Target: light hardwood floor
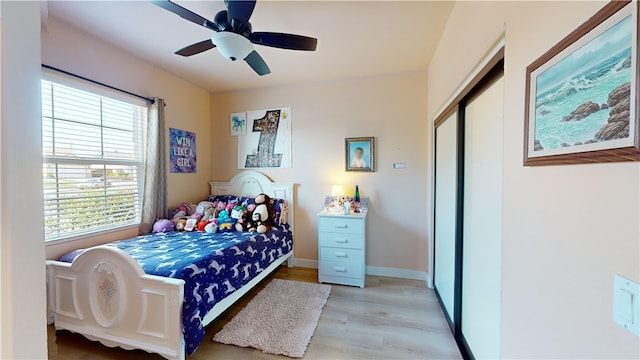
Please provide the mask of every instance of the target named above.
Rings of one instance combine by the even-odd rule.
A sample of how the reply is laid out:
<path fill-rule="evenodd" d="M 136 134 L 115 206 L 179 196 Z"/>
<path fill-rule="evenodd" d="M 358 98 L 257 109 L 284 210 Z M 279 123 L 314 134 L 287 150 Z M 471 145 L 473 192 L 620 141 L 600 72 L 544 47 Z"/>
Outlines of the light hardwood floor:
<path fill-rule="evenodd" d="M 433 291 L 427 288 L 425 282 L 373 276 L 367 276 L 365 289 L 337 285 L 333 285 L 331 294 L 324 308 L 315 333 L 303 359 L 459 359 L 460 355 Z M 187 356 L 187 360 L 214 359 L 289 359 L 285 357 L 265 354 L 258 350 L 214 343 L 211 338 L 272 278 L 312 282 L 317 282 L 317 269 L 282 267 L 205 329 L 206 335 L 194 356 Z M 86 339 L 82 336 L 65 331 L 57 331 L 49 325 L 48 339 L 49 359 L 61 360 L 100 359 L 163 359 L 159 356 L 137 350 L 131 351 L 106 347 Z"/>

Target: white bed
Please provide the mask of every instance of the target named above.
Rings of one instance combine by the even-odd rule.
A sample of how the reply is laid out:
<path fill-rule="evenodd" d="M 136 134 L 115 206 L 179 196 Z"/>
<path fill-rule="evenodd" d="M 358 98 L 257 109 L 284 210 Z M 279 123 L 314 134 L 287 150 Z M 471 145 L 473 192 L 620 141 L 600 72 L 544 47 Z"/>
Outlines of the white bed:
<path fill-rule="evenodd" d="M 70 263 L 50 260 L 46 262 L 47 271 L 48 317 L 55 325 L 56 330 L 62 329 L 79 333 L 90 339 L 111 347 L 118 346 L 127 349 L 140 349 L 158 354 L 169 359 L 185 359 L 185 349 L 182 332 L 181 314 L 184 297 L 184 280 L 145 274 L 139 264 L 126 253 L 116 248 L 104 246 L 98 246 L 87 250 Z M 235 195 L 252 197 L 260 193 L 265 193 L 272 197 L 284 199 L 289 203 L 288 222 L 293 232 L 294 194 L 293 183 L 278 183 L 255 171 L 244 171 L 235 176 L 228 182 L 210 182 L 211 195 Z M 215 305 L 202 319 L 206 326 L 261 281 L 286 261 L 289 267 L 293 266 L 293 246 L 290 252 L 280 257 L 251 281 Z M 117 291 L 109 302 L 109 311 L 105 311 L 103 302 L 97 301 L 100 295 L 99 286 L 106 276 L 115 280 Z"/>

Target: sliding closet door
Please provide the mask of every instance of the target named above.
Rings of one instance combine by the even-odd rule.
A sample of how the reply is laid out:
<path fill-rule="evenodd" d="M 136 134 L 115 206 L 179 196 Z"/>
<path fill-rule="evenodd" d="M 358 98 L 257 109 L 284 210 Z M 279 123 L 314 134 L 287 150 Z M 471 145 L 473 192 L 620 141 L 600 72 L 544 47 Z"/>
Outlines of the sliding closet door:
<path fill-rule="evenodd" d="M 503 75 L 498 75 L 488 84 L 482 87 L 479 93 L 468 100 L 464 109 L 464 193 L 463 218 L 461 331 L 473 355 L 479 359 L 497 359 L 500 355 L 500 312 L 501 278 L 502 211 L 503 139 Z"/>
<path fill-rule="evenodd" d="M 457 154 L 458 139 L 457 126 L 457 113 L 455 112 L 435 128 L 435 194 L 434 229 L 434 285 L 450 322 L 454 322 L 454 293 L 456 234 Z"/>

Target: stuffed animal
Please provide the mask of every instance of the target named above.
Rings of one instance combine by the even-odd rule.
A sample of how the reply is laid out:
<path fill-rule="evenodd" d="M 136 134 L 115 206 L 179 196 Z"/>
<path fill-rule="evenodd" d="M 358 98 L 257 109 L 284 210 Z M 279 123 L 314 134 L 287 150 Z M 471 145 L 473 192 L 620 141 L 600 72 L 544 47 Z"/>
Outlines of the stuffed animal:
<path fill-rule="evenodd" d="M 237 204 L 235 203 L 229 202 L 227 205 L 225 210 L 227 210 L 230 215 L 233 209 Z"/>
<path fill-rule="evenodd" d="M 215 209 L 216 208 L 211 207 L 213 208 L 206 209 L 201 219 L 201 221 L 207 221 L 214 220 L 216 217 L 217 219 L 217 213 Z"/>
<path fill-rule="evenodd" d="M 172 211 L 171 221 L 176 225 L 179 219 L 187 216 L 187 207 L 183 205 L 180 205 L 180 206 Z"/>
<path fill-rule="evenodd" d="M 231 232 L 235 231 L 235 227 L 236 219 L 228 218 L 223 221 L 224 222 L 219 222 L 218 227 L 218 231 L 221 232 Z"/>
<path fill-rule="evenodd" d="M 282 225 L 287 224 L 288 218 L 288 203 L 287 201 L 283 201 L 280 206 L 280 215 L 279 224 Z"/>
<path fill-rule="evenodd" d="M 197 212 L 194 212 L 193 214 L 188 217 L 188 219 L 193 219 L 197 222 L 196 223 L 201 219 L 202 215 Z"/>
<path fill-rule="evenodd" d="M 184 213 L 181 215 L 179 215 L 180 209 L 178 208 L 174 208 L 168 212 L 168 218 L 171 219 L 176 218 L 174 217 L 186 216 L 186 212 L 182 212 Z"/>
<path fill-rule="evenodd" d="M 192 218 L 187 218 L 186 221 L 184 228 L 184 231 L 188 231 L 190 232 L 196 230 L 197 232 L 197 218 L 190 217 Z"/>
<path fill-rule="evenodd" d="M 256 230 L 259 233 L 266 233 L 270 228 L 272 224 L 273 216 L 271 216 L 269 206 L 272 205 L 272 201 L 270 197 L 263 193 L 256 196 L 255 201 L 256 206 L 252 214 L 252 220 L 257 223 Z"/>
<path fill-rule="evenodd" d="M 197 230 L 201 232 L 204 232 L 205 230 L 205 228 L 208 224 L 213 222 L 217 223 L 217 220 L 215 219 L 211 219 L 213 220 L 201 221 L 199 222 L 197 226 Z"/>
<path fill-rule="evenodd" d="M 218 219 L 218 224 L 220 224 L 228 219 L 230 219 L 231 218 L 229 212 L 226 210 L 222 210 L 218 215 L 217 221 Z"/>
<path fill-rule="evenodd" d="M 216 233 L 218 229 L 217 220 L 213 220 L 215 221 L 210 222 L 204 227 L 204 231 L 207 233 Z"/>
<path fill-rule="evenodd" d="M 205 210 L 213 207 L 213 203 L 208 201 L 202 201 L 198 203 L 196 207 L 196 212 L 203 214 L 204 214 Z"/>
<path fill-rule="evenodd" d="M 252 215 L 246 223 L 245 222 L 246 231 L 251 232 L 257 232 L 257 226 L 258 226 L 257 222 L 253 220 L 253 214 L 250 215 Z"/>
<path fill-rule="evenodd" d="M 178 219 L 175 226 L 175 230 L 178 231 L 184 231 L 186 226 L 187 218 L 182 218 Z"/>
<path fill-rule="evenodd" d="M 218 215 L 217 221 L 218 227 L 218 231 L 223 232 L 230 232 L 235 230 L 235 227 L 236 219 L 231 218 L 230 214 L 226 209 L 221 211 Z"/>
<path fill-rule="evenodd" d="M 159 219 L 154 223 L 152 232 L 157 233 L 162 232 L 162 233 L 166 232 L 170 232 L 174 230 L 174 224 L 171 220 L 165 219 Z"/>
<path fill-rule="evenodd" d="M 214 205 L 212 202 L 206 201 L 202 201 L 197 205 L 196 209 L 196 213 L 200 215 L 200 221 L 208 221 L 215 218 L 215 210 Z"/>
<path fill-rule="evenodd" d="M 223 201 L 216 200 L 213 204 L 214 206 L 214 208 L 218 214 L 222 211 L 226 209 L 227 205 L 227 203 Z"/>
<path fill-rule="evenodd" d="M 245 225 L 246 221 L 246 217 L 247 211 L 245 207 L 240 205 L 236 205 L 231 212 L 231 218 L 236 219 L 236 222 L 235 227 L 236 231 L 242 232 L 246 230 Z"/>
<path fill-rule="evenodd" d="M 186 202 L 179 205 L 179 207 L 171 211 L 170 214 L 171 222 L 172 220 L 176 226 L 179 220 L 180 219 L 185 217 L 194 218 L 200 218 L 196 216 L 193 216 L 196 211 L 196 205 L 191 203 L 186 203 Z"/>
<path fill-rule="evenodd" d="M 196 207 L 198 206 L 192 203 L 185 203 L 187 202 L 180 204 L 180 208 L 185 210 L 187 216 L 189 216 L 193 215 L 196 211 Z"/>

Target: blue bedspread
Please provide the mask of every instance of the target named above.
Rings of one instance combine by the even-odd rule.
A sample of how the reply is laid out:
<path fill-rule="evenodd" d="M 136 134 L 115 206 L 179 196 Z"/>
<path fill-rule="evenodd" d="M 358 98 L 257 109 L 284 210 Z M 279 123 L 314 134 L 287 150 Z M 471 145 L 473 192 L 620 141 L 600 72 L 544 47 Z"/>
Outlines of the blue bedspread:
<path fill-rule="evenodd" d="M 190 356 L 198 347 L 205 334 L 202 319 L 214 305 L 247 283 L 279 257 L 289 252 L 292 248 L 292 234 L 288 225 L 282 225 L 263 234 L 234 232 L 211 234 L 199 232 L 177 232 L 148 234 L 110 243 L 105 245 L 117 247 L 127 253 L 138 262 L 147 274 L 176 278 L 185 280 L 184 292 L 185 296 L 182 314 L 183 332 L 187 352 Z M 61 256 L 60 261 L 71 262 L 81 251 L 77 251 Z"/>

